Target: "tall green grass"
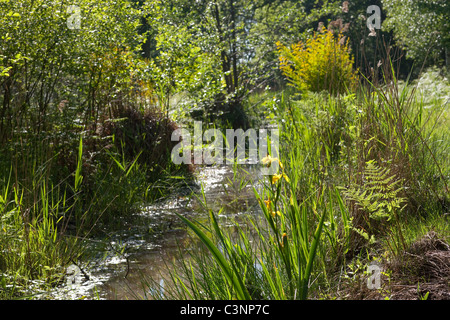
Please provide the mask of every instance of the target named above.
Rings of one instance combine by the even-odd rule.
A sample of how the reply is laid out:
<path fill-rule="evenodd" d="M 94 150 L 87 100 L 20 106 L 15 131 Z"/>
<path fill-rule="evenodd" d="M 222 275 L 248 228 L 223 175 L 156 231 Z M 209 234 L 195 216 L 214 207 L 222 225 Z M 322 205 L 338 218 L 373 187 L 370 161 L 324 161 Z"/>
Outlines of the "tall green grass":
<path fill-rule="evenodd" d="M 34 202 L 30 203 L 23 197 L 27 192 L 26 188 L 18 183 L 13 183 L 10 178 L 3 186 L 0 197 L 0 253 L 0 299 L 23 298 L 32 295 L 37 292 L 48 289 L 60 282 L 66 265 L 76 254 L 76 240 L 72 238 L 61 239 L 61 229 L 59 224 L 71 208 L 65 196 L 58 187 L 45 180 L 37 182 Z M 33 291 L 29 290 L 36 280 L 38 284 Z"/>

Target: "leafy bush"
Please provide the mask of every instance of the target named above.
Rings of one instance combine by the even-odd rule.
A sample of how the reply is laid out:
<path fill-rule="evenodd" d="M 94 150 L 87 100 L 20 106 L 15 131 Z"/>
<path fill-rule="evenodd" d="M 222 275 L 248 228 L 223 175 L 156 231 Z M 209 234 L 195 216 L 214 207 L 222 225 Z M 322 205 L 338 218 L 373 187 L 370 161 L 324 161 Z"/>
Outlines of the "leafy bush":
<path fill-rule="evenodd" d="M 293 45 L 289 48 L 278 42 L 277 46 L 279 54 L 280 67 L 284 75 L 287 76 L 293 86 L 302 91 L 307 90 L 315 92 L 326 90 L 333 94 L 345 92 L 348 89 L 354 88 L 356 83 L 356 74 L 353 69 L 353 64 L 354 60 L 349 50 L 348 44 L 348 40 L 340 31 L 336 38 L 332 31 L 323 27 L 321 32 L 317 34 L 305 43 L 301 42 Z"/>

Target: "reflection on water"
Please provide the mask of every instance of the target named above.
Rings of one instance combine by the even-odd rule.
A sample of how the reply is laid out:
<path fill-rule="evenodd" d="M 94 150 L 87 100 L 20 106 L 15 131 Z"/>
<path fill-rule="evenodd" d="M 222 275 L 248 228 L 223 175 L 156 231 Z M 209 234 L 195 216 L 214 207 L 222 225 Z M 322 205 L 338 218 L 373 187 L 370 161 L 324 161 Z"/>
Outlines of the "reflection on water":
<path fill-rule="evenodd" d="M 119 234 L 111 234 L 107 241 L 90 241 L 89 245 L 94 258 L 85 266 L 73 266 L 69 268 L 65 285 L 55 294 L 63 299 L 75 299 L 83 297 L 91 299 L 116 299 L 120 300 L 149 298 L 164 292 L 164 281 L 161 275 L 168 275 L 167 270 L 173 260 L 180 257 L 180 248 L 191 251 L 193 243 L 184 226 L 176 214 L 180 214 L 198 218 L 206 217 L 204 210 L 199 200 L 188 190 L 181 190 L 179 194 L 162 202 L 143 208 L 141 212 L 135 216 L 129 226 Z M 198 183 L 203 185 L 205 197 L 208 207 L 214 210 L 224 209 L 219 217 L 222 224 L 232 226 L 231 220 L 249 213 L 259 212 L 259 207 L 255 200 L 253 187 L 257 187 L 257 183 L 260 178 L 258 167 L 250 166 L 241 171 L 238 175 L 228 166 L 199 168 L 197 176 Z M 150 278 L 154 280 L 153 289 L 145 280 Z M 202 198 L 199 190 L 195 193 Z"/>

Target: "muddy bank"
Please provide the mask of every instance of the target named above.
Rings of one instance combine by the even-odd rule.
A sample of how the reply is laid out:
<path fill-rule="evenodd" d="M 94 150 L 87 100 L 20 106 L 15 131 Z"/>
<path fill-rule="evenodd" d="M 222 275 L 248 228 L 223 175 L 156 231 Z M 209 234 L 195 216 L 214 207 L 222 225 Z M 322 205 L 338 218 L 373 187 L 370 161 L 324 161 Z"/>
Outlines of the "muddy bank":
<path fill-rule="evenodd" d="M 443 240 L 439 238 L 436 233 L 430 232 L 418 241 L 412 244 L 408 250 L 387 266 L 393 271 L 392 277 L 391 294 L 391 300 L 414 300 L 424 298 L 431 300 L 450 300 L 450 246 Z"/>
<path fill-rule="evenodd" d="M 450 245 L 444 240 L 438 237 L 436 233 L 431 231 L 420 239 L 412 244 L 403 252 L 392 260 L 379 264 L 381 268 L 381 288 L 375 290 L 371 290 L 366 286 L 367 279 L 360 279 L 358 286 L 350 286 L 341 291 L 340 295 L 343 299 L 358 300 L 382 300 L 386 299 L 393 300 L 450 300 Z"/>

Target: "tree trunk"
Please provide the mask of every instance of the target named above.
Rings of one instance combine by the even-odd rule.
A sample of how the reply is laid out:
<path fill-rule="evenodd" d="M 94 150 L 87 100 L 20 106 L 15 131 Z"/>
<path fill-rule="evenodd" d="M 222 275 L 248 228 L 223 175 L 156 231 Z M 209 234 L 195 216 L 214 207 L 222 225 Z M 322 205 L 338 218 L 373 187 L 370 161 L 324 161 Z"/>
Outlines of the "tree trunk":
<path fill-rule="evenodd" d="M 230 9 L 232 30 L 231 49 L 232 51 L 231 56 L 232 54 L 233 74 L 233 88 L 232 86 L 233 93 L 239 85 L 238 81 L 237 62 L 238 58 L 237 57 L 237 47 L 236 26 L 236 12 L 234 4 L 234 0 L 229 0 L 230 5 Z"/>
<path fill-rule="evenodd" d="M 230 67 L 229 58 L 225 50 L 221 48 L 221 53 L 222 71 L 223 71 L 227 89 L 227 93 L 229 93 L 233 92 L 232 87 L 232 78 L 230 72 Z M 224 41 L 224 37 L 221 23 L 220 18 L 220 14 L 219 9 L 217 3 L 216 3 L 214 7 L 214 17 L 216 21 L 216 27 L 218 32 L 219 40 L 222 44 Z"/>

